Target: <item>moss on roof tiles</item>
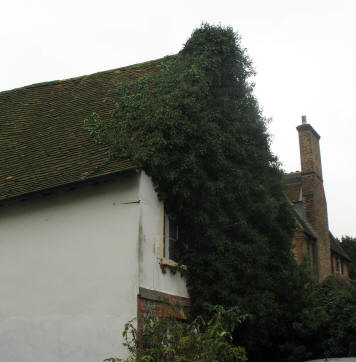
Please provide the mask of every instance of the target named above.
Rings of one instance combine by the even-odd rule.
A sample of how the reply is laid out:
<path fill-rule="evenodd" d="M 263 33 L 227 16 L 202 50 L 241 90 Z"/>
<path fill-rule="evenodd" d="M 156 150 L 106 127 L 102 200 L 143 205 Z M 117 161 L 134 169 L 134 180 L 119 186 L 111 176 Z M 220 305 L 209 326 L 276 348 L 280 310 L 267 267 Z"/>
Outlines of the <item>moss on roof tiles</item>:
<path fill-rule="evenodd" d="M 95 143 L 87 131 L 83 129 L 83 120 L 94 112 L 99 113 L 103 119 L 110 117 L 114 107 L 116 85 L 121 82 L 129 82 L 159 69 L 160 60 L 148 62 L 74 78 L 37 84 L 2 92 L 0 92 L 0 152 L 1 156 L 0 171 L 0 200 L 7 199 L 80 181 L 86 178 L 92 178 L 124 171 L 134 167 L 129 160 L 107 162 L 106 147 Z"/>

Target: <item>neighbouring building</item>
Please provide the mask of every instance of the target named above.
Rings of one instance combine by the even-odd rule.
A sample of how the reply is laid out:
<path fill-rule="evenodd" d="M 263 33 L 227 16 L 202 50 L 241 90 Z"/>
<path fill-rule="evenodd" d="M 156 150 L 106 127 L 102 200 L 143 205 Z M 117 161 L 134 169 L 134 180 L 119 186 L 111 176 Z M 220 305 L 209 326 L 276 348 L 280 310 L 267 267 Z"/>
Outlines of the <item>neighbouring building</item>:
<path fill-rule="evenodd" d="M 297 127 L 299 138 L 301 167 L 301 171 L 286 174 L 284 181 L 286 194 L 290 202 L 296 217 L 296 222 L 297 226 L 294 239 L 295 243 L 295 254 L 298 263 L 301 263 L 304 257 L 308 257 L 313 268 L 320 282 L 331 275 L 341 276 L 347 278 L 349 273 L 349 265 L 350 259 L 346 252 L 342 249 L 340 242 L 334 238 L 329 230 L 328 221 L 327 204 L 324 191 L 320 149 L 319 143 L 320 137 L 311 125 L 306 122 L 306 117 L 302 116 L 302 124 Z"/>

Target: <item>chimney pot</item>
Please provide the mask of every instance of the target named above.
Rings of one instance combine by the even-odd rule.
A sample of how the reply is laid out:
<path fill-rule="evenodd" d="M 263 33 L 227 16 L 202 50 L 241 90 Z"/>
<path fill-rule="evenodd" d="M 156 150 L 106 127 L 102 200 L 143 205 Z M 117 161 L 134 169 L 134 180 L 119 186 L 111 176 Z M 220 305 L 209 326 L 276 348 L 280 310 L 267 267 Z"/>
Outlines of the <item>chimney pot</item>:
<path fill-rule="evenodd" d="M 306 124 L 307 122 L 306 117 L 304 114 L 302 117 L 302 124 Z"/>

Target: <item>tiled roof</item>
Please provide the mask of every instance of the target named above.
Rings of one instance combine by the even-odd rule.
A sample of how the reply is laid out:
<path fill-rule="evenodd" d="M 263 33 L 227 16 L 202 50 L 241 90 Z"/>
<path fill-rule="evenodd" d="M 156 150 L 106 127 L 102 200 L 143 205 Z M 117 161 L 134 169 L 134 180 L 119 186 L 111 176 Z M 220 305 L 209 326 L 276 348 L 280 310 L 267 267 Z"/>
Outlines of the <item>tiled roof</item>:
<path fill-rule="evenodd" d="M 308 234 L 308 235 L 314 239 L 317 239 L 317 235 L 313 228 L 308 222 L 306 219 L 304 212 L 304 203 L 300 201 L 293 204 L 291 204 L 292 210 L 293 210 L 298 222 L 299 222 L 302 227 L 303 231 Z"/>
<path fill-rule="evenodd" d="M 330 245 L 331 251 L 332 251 L 342 257 L 351 262 L 351 259 L 342 247 L 340 242 L 333 236 L 331 232 L 329 232 L 330 238 Z"/>
<path fill-rule="evenodd" d="M 302 184 L 302 180 L 301 173 L 299 172 L 295 172 L 293 173 L 289 173 L 284 175 L 283 183 L 284 185 L 284 190 L 286 195 L 291 202 L 294 203 L 299 201 Z"/>
<path fill-rule="evenodd" d="M 37 84 L 0 93 L 0 200 L 7 199 L 68 184 L 133 168 L 132 164 L 128 160 L 107 163 L 106 147 L 102 145 L 97 145 L 87 131 L 83 129 L 83 121 L 95 111 L 104 119 L 108 119 L 113 111 L 116 85 L 120 82 L 127 82 L 132 81 L 145 74 L 157 71 L 160 61 L 157 60 L 136 65 L 60 81 Z"/>

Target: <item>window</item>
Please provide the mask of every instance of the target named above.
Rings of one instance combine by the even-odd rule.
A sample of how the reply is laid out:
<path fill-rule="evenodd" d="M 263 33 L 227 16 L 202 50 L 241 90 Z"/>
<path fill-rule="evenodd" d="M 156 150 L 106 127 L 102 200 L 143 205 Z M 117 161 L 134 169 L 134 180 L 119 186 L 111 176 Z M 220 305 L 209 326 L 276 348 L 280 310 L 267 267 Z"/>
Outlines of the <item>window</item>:
<path fill-rule="evenodd" d="M 163 246 L 163 257 L 167 259 L 176 260 L 176 254 L 175 250 L 176 244 L 178 240 L 178 227 L 176 221 L 170 217 L 165 213 L 164 218 L 164 223 Z"/>
<path fill-rule="evenodd" d="M 318 269 L 317 256 L 316 244 L 315 241 L 309 238 L 306 239 L 307 243 L 307 252 L 310 259 L 310 261 L 312 268 L 317 276 L 318 273 Z"/>
<path fill-rule="evenodd" d="M 166 267 L 176 267 L 178 266 L 186 270 L 186 266 L 179 264 L 180 261 L 179 254 L 177 251 L 178 240 L 179 234 L 179 228 L 176 219 L 167 214 L 165 211 L 163 203 L 161 205 L 161 233 L 157 250 L 157 256 L 160 261 L 160 266 L 164 274 L 166 271 Z"/>
<path fill-rule="evenodd" d="M 336 258 L 336 270 L 339 274 L 343 274 L 343 267 L 341 259 L 338 255 Z"/>

